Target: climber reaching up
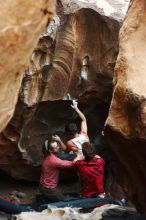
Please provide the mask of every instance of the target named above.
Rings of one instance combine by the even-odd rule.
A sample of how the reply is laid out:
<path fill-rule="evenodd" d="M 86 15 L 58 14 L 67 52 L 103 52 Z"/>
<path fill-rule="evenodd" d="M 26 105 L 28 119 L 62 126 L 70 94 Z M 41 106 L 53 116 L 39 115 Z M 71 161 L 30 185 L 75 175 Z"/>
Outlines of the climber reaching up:
<path fill-rule="evenodd" d="M 53 140 L 58 141 L 64 151 L 69 152 L 71 151 L 76 154 L 78 151 L 82 156 L 82 144 L 85 142 L 89 142 L 89 140 L 87 132 L 87 123 L 86 118 L 83 113 L 82 113 L 78 107 L 78 105 L 77 101 L 73 100 L 73 104 L 71 106 L 77 113 L 81 120 L 81 129 L 79 133 L 78 130 L 76 123 L 71 123 L 66 126 L 66 132 L 70 134 L 72 138 L 69 140 L 68 140 L 66 144 L 64 144 L 59 136 L 57 135 L 52 136 Z"/>

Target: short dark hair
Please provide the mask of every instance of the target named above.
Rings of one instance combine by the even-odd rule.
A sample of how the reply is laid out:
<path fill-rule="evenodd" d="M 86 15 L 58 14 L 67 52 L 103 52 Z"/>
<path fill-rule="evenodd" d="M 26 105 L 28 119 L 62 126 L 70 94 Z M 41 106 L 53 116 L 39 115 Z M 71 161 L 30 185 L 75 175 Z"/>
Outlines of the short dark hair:
<path fill-rule="evenodd" d="M 82 150 L 84 157 L 85 155 L 85 160 L 90 160 L 94 158 L 95 154 L 95 150 L 94 146 L 90 143 L 88 142 L 84 142 L 82 145 Z"/>
<path fill-rule="evenodd" d="M 45 141 L 42 148 L 42 152 L 44 155 L 47 154 L 49 155 L 50 154 L 50 150 L 49 152 L 52 142 L 53 143 L 57 141 L 49 140 L 45 140 Z"/>
<path fill-rule="evenodd" d="M 78 129 L 76 124 L 74 123 L 68 123 L 70 124 L 66 125 L 65 131 L 71 134 L 76 134 L 74 133 L 78 132 Z"/>

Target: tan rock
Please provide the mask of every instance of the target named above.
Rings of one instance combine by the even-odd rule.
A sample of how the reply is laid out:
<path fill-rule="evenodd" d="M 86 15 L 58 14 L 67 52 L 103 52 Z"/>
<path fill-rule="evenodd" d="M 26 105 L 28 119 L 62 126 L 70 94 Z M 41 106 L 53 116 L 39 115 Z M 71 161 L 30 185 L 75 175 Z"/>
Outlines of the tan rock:
<path fill-rule="evenodd" d="M 24 70 L 29 60 L 34 47 L 38 40 L 39 36 L 47 22 L 47 20 L 51 18 L 54 12 L 55 8 L 55 0 L 40 0 L 36 1 L 32 0 L 26 1 L 21 0 L 17 0 L 13 1 L 8 0 L 1 2 L 0 25 L 0 52 L 1 56 L 0 63 L 0 85 L 0 102 L 1 106 L 0 113 L 0 131 L 2 131 L 5 127 L 13 115 L 19 92 L 23 76 Z"/>
<path fill-rule="evenodd" d="M 82 100 L 91 96 L 93 96 L 101 100 L 98 102 L 104 102 L 109 103 L 111 97 L 113 72 L 118 50 L 118 32 L 120 26 L 118 22 L 100 15 L 92 9 L 82 9 L 74 14 L 68 15 L 62 15 L 60 19 L 61 24 L 58 28 L 57 35 L 55 29 L 53 34 L 48 35 L 41 38 L 33 54 L 29 67 L 26 72 L 21 92 L 21 100 L 29 106 L 32 106 L 41 101 L 52 101 L 62 99 L 82 98 Z M 88 58 L 88 62 L 84 65 L 84 59 Z"/>
<path fill-rule="evenodd" d="M 60 14 L 60 25 L 57 30 L 51 23 L 46 29 L 39 40 L 38 44 L 33 52 L 27 69 L 26 69 L 22 84 L 20 97 L 16 107 L 14 116 L 9 124 L 3 132 L 3 136 L 0 139 L 0 146 L 3 145 L 3 139 L 6 139 L 5 144 L 5 155 L 0 153 L 0 159 L 5 162 L 5 166 L 0 167 L 15 178 L 31 180 L 38 178 L 37 171 L 41 161 L 41 148 L 44 140 L 50 136 L 52 132 L 64 133 L 66 123 L 72 120 L 76 120 L 77 115 L 74 115 L 70 106 L 72 98 L 78 98 L 80 103 L 82 104 L 81 108 L 87 116 L 89 114 L 89 130 L 92 130 L 92 139 L 96 138 L 98 132 L 100 132 L 104 124 L 111 98 L 113 84 L 112 83 L 114 68 L 118 51 L 118 42 L 119 22 L 99 14 L 90 8 L 78 10 L 75 14 L 68 15 Z M 17 150 L 11 158 L 11 160 L 6 156 L 9 155 L 9 147 L 11 143 L 13 148 Z M 66 139 L 65 135 L 62 136 Z"/>
<path fill-rule="evenodd" d="M 115 176 L 123 188 L 130 199 L 136 206 L 138 210 L 146 213 L 146 192 L 145 187 L 146 175 L 145 171 L 146 163 L 146 156 L 145 152 L 146 140 L 146 116 L 145 112 L 146 106 L 146 64 L 145 60 L 146 54 L 146 7 L 145 0 L 137 1 L 139 0 L 135 0 L 131 2 L 125 21 L 120 31 L 120 49 L 116 65 L 114 78 L 115 86 L 108 119 L 107 119 L 105 131 L 107 138 L 110 142 L 114 158 L 113 163 L 115 167 Z"/>

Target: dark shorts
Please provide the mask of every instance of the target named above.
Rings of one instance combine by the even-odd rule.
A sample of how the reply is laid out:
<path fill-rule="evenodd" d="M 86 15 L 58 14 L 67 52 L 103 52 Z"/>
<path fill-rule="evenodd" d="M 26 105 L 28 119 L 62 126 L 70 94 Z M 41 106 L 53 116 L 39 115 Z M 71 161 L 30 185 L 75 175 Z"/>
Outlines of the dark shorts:
<path fill-rule="evenodd" d="M 42 195 L 46 202 L 52 202 L 63 201 L 64 199 L 64 195 L 57 189 L 52 189 L 46 188 L 42 186 L 39 187 L 40 191 L 41 195 Z"/>

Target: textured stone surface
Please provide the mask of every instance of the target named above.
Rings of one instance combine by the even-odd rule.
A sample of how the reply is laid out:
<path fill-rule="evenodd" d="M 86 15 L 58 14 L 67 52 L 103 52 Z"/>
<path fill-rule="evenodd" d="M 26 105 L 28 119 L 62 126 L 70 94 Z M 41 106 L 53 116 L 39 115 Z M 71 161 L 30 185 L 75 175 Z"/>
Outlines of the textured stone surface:
<path fill-rule="evenodd" d="M 40 164 L 42 155 L 41 150 L 42 144 L 46 138 L 50 136 L 52 132 L 54 133 L 58 132 L 64 136 L 66 123 L 72 120 L 79 122 L 70 106 L 72 98 L 78 98 L 82 109 L 86 115 L 88 120 L 89 133 L 91 140 L 96 141 L 97 133 L 101 132 L 107 115 L 112 93 L 112 81 L 114 68 L 118 51 L 118 34 L 120 26 L 118 22 L 100 15 L 91 9 L 82 9 L 71 15 L 63 15 L 59 18 L 61 24 L 56 34 L 56 28 L 51 31 L 50 25 L 47 29 L 42 38 L 42 35 L 37 46 L 34 51 L 28 69 L 26 70 L 22 85 L 20 98 L 17 104 L 15 113 L 11 121 L 2 134 L 0 140 L 0 146 L 5 149 L 5 153 L 0 152 L 1 164 L 6 164 L 0 167 L 12 176 L 16 178 L 22 178 L 34 180 L 37 177 L 35 172 L 32 173 L 33 167 Z M 59 20 L 55 20 L 56 27 L 59 25 Z M 8 156 L 11 151 L 11 161 Z M 88 65 L 83 67 L 84 63 Z M 85 57 L 89 57 L 86 61 Z"/>
<path fill-rule="evenodd" d="M 47 22 L 47 20 L 51 18 L 54 12 L 55 8 L 55 0 L 40 0 L 36 1 L 32 0 L 26 1 L 21 0 L 17 0 L 13 1 L 8 0 L 1 2 L 0 25 L 0 52 L 1 56 L 0 63 L 0 100 L 1 107 L 0 112 L 0 131 L 2 131 L 5 127 L 13 115 L 19 92 L 21 85 L 24 70 L 30 58 L 32 52 L 38 40 L 39 36 Z"/>
<path fill-rule="evenodd" d="M 53 220 L 51 219 L 60 220 L 68 220 L 68 219 L 72 220 L 76 219 L 77 220 L 89 220 L 87 219 L 94 220 L 111 220 L 115 219 L 120 220 L 145 220 L 145 216 L 143 216 L 136 212 L 135 208 L 121 207 L 117 205 L 108 205 L 110 204 L 97 208 L 96 208 L 90 213 L 80 213 L 78 209 L 69 207 L 61 208 L 53 207 L 49 206 L 48 209 L 45 210 L 40 213 L 34 212 L 24 212 L 18 215 L 12 216 L 11 220 L 34 220 L 32 219 L 41 220 Z"/>
<path fill-rule="evenodd" d="M 112 86 L 113 72 L 118 50 L 118 37 L 119 25 L 116 20 L 100 15 L 106 15 L 115 19 L 117 15 L 120 21 L 123 19 L 123 12 L 128 5 L 128 1 L 119 2 L 119 6 L 115 1 L 90 1 L 90 9 L 79 9 L 83 7 L 89 7 L 89 1 L 70 1 L 64 0 L 60 9 L 60 14 L 56 21 L 55 26 L 53 24 L 46 29 L 46 34 L 42 35 L 34 51 L 24 77 L 18 103 L 17 99 L 23 76 L 23 71 L 28 61 L 34 46 L 43 27 L 47 21 L 47 10 L 48 4 L 53 1 L 33 1 L 25 2 L 15 1 L 12 6 L 9 1 L 1 3 L 3 10 L 0 16 L 1 20 L 0 44 L 1 58 L 0 64 L 1 68 L 0 80 L 1 84 L 0 91 L 0 102 L 2 103 L 0 113 L 0 121 L 1 129 L 5 129 L 4 128 L 12 116 L 17 101 L 17 105 L 14 116 L 9 124 L 0 136 L 0 167 L 10 175 L 16 178 L 33 180 L 38 178 L 38 168 L 35 168 L 41 163 L 41 148 L 43 141 L 53 133 L 64 133 L 65 124 L 72 120 L 79 122 L 69 107 L 71 98 L 78 98 L 82 109 L 87 117 L 89 129 L 89 135 L 92 141 L 96 143 L 96 136 L 102 129 L 107 115 L 112 93 Z M 146 155 L 145 151 L 146 137 L 146 89 L 145 85 L 146 71 L 145 61 L 146 53 L 145 43 L 146 35 L 146 8 L 145 1 L 133 0 L 120 33 L 120 50 L 115 70 L 114 83 L 115 86 L 108 119 L 107 118 L 105 129 L 105 134 L 110 145 L 111 149 L 113 169 L 113 176 L 121 185 L 129 199 L 133 202 L 139 211 L 146 213 L 146 201 L 145 184 L 146 180 L 145 169 L 145 161 Z M 109 11 L 103 7 L 110 4 Z M 120 7 L 122 8 L 115 12 L 115 7 Z M 62 99 L 64 101 L 53 101 Z M 16 11 L 16 8 L 19 2 L 19 6 Z M 70 11 L 75 13 L 70 15 Z M 54 10 L 50 8 L 48 10 Z"/>
<path fill-rule="evenodd" d="M 89 8 L 89 4 L 90 6 L 90 8 L 96 11 L 102 15 L 104 15 L 115 19 L 119 21 L 122 21 L 126 13 L 130 0 L 97 0 L 99 1 L 95 0 L 61 0 L 64 9 L 64 13 L 67 14 L 69 14 L 75 12 L 80 9 L 83 8 Z"/>
<path fill-rule="evenodd" d="M 29 107 L 41 101 L 55 100 L 62 99 L 71 99 L 75 97 L 80 98 L 84 95 L 88 97 L 90 93 L 94 93 L 90 96 L 94 96 L 99 98 L 101 102 L 109 103 L 111 91 L 112 91 L 112 83 L 113 71 L 118 51 L 118 36 L 119 26 L 118 22 L 108 18 L 100 16 L 98 13 L 90 9 L 82 9 L 71 15 L 63 15 L 60 21 L 61 25 L 58 29 L 56 39 L 53 38 L 56 34 L 56 29 L 50 36 L 50 32 L 42 39 L 40 39 L 38 47 L 34 51 L 29 68 L 26 72 L 26 76 L 24 82 L 21 94 L 22 99 Z M 88 56 L 89 60 L 85 71 L 83 68 L 83 61 L 86 56 Z M 102 37 L 104 41 L 100 41 Z M 83 71 L 85 72 L 85 76 L 83 75 Z"/>
<path fill-rule="evenodd" d="M 145 60 L 146 54 L 146 45 L 145 41 L 146 37 L 146 5 L 144 0 L 141 1 L 133 0 L 123 25 L 120 32 L 120 49 L 117 62 L 116 64 L 114 81 L 115 85 L 112 101 L 108 118 L 106 122 L 105 134 L 112 147 L 113 157 L 113 167 L 115 167 L 115 176 L 132 202 L 134 203 L 138 210 L 146 213 L 146 189 L 145 191 L 146 174 L 145 170 L 146 164 L 146 152 L 145 148 L 146 144 L 146 64 Z"/>

